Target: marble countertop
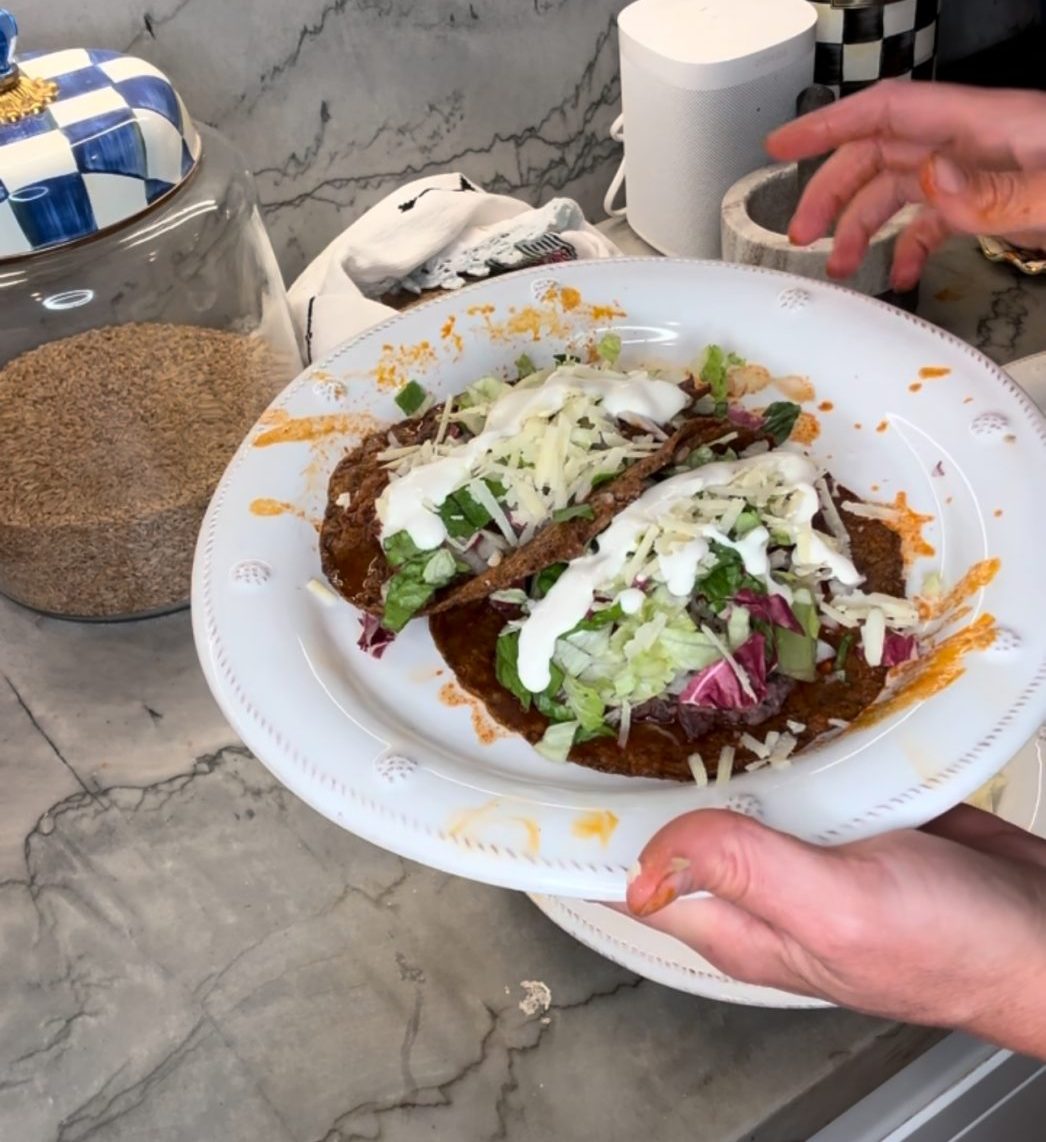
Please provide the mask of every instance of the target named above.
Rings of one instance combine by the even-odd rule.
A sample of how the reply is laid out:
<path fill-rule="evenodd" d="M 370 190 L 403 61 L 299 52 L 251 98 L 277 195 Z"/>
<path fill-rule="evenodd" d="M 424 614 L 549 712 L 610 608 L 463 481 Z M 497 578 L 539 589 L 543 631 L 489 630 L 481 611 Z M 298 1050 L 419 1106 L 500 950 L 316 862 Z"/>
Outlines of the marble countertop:
<path fill-rule="evenodd" d="M 552 926 L 523 896 L 458 880 L 403 861 L 350 836 L 294 799 L 238 744 L 211 699 L 198 671 L 186 613 L 138 624 L 81 625 L 50 621 L 0 600 L 0 1138 L 24 1142 L 284 1142 L 542 1140 L 628 1139 L 649 1134 L 662 1142 L 780 1142 L 805 1138 L 934 1041 L 935 1034 L 842 1011 L 779 1012 L 731 1007 L 673 993 L 603 961 Z M 1046 286 L 987 263 L 965 242 L 936 257 L 923 290 L 923 312 L 1003 361 L 1046 348 Z M 548 984 L 549 1011 L 527 1014 L 524 980 Z"/>

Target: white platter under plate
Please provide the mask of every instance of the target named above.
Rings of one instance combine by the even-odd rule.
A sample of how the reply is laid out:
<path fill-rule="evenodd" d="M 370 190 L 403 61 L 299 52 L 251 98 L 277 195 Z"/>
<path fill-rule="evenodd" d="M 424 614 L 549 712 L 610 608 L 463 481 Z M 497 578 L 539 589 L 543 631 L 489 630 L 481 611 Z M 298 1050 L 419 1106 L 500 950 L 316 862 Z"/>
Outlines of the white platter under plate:
<path fill-rule="evenodd" d="M 656 259 L 614 259 L 511 274 L 420 306 L 354 339 L 289 385 L 241 447 L 220 484 L 201 531 L 194 572 L 193 622 L 201 663 L 218 703 L 243 740 L 292 791 L 343 827 L 404 856 L 470 878 L 531 892 L 594 899 L 621 899 L 628 866 L 658 826 L 691 807 L 730 805 L 807 839 L 830 844 L 924 822 L 967 797 L 1012 757 L 1046 717 L 1046 609 L 1039 604 L 1046 549 L 1040 496 L 1046 484 L 1046 421 L 1007 376 L 963 342 L 909 315 L 840 288 L 750 267 Z M 950 583 L 983 560 L 1000 560 L 994 579 L 969 597 L 967 619 L 998 627 L 992 647 L 963 657 L 954 682 L 926 701 L 911 701 L 889 718 L 806 752 L 788 769 L 741 774 L 726 785 L 707 788 L 609 776 L 542 760 L 522 739 L 504 734 L 452 684 L 423 623 L 413 623 L 379 662 L 357 650 L 358 612 L 310 584 L 320 576 L 315 527 L 323 512 L 326 479 L 340 455 L 377 422 L 397 420 L 394 391 L 412 377 L 442 398 L 490 371 L 508 372 L 524 350 L 541 365 L 563 350 L 580 349 L 610 328 L 622 335 L 624 365 L 686 363 L 713 340 L 766 366 L 776 376 L 802 374 L 810 379 L 804 430 L 813 454 L 859 495 L 886 503 L 903 492 L 914 509 L 932 518 L 922 533 L 935 552 L 912 566 L 913 584 L 935 569 Z"/>

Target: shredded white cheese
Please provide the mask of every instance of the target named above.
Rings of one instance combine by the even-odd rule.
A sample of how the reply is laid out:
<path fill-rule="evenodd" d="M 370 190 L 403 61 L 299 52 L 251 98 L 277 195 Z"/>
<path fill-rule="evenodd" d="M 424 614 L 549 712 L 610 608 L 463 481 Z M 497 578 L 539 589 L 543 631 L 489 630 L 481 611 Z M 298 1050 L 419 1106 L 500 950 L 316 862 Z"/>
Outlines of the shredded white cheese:
<path fill-rule="evenodd" d="M 434 441 L 437 446 L 442 443 L 446 435 L 455 399 L 454 397 L 448 397 L 444 402 L 443 408 Z"/>
<path fill-rule="evenodd" d="M 317 579 L 313 578 L 306 583 L 306 588 L 324 604 L 329 606 L 338 601 L 338 596 L 326 586 L 326 584 Z"/>
<path fill-rule="evenodd" d="M 791 733 L 783 733 L 778 736 L 771 750 L 769 761 L 772 768 L 787 768 L 790 764 L 790 758 L 798 743 L 796 738 Z"/>
<path fill-rule="evenodd" d="M 735 747 L 731 746 L 725 746 L 721 749 L 716 776 L 716 785 L 724 785 L 730 780 L 733 770 L 736 753 Z"/>
<path fill-rule="evenodd" d="M 849 534 L 832 498 L 826 481 L 823 476 L 816 480 L 814 485 L 818 495 L 821 508 L 827 525 L 833 536 L 840 546 L 842 552 L 849 555 L 850 549 L 850 539 Z"/>
<path fill-rule="evenodd" d="M 628 701 L 623 701 L 620 708 L 620 718 L 618 738 L 618 742 L 619 748 L 624 749 L 626 745 L 630 731 L 631 717 L 631 705 Z"/>
<path fill-rule="evenodd" d="M 688 764 L 695 781 L 698 786 L 703 787 L 708 785 L 708 774 L 702 758 L 699 753 L 695 753 L 688 756 Z"/>
<path fill-rule="evenodd" d="M 882 664 L 886 627 L 886 622 L 883 610 L 874 606 L 869 612 L 864 624 L 861 628 L 861 642 L 865 658 L 869 666 L 877 667 Z"/>
<path fill-rule="evenodd" d="M 857 517 L 881 521 L 890 521 L 896 519 L 898 514 L 896 510 L 886 506 L 850 501 L 844 501 L 841 506 L 844 510 Z"/>
<path fill-rule="evenodd" d="M 765 759 L 769 757 L 770 751 L 765 744 L 748 733 L 744 733 L 740 739 L 740 743 L 759 759 Z"/>

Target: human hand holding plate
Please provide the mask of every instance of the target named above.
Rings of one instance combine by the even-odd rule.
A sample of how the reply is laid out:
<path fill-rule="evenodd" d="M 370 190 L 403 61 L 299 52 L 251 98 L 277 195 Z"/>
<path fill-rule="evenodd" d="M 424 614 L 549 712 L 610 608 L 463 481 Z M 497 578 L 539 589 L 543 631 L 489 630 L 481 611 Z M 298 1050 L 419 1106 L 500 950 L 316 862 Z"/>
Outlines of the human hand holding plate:
<path fill-rule="evenodd" d="M 715 810 L 690 813 L 660 830 L 644 851 L 628 894 L 628 908 L 656 929 L 676 937 L 738 980 L 817 997 L 888 1018 L 961 1029 L 1033 1056 L 1046 1057 L 1046 948 L 1041 937 L 1046 908 L 1046 841 L 979 810 L 962 805 L 918 830 L 903 830 L 827 850 L 775 832 L 745 817 Z M 711 892 L 714 898 L 676 900 L 697 891 Z"/>

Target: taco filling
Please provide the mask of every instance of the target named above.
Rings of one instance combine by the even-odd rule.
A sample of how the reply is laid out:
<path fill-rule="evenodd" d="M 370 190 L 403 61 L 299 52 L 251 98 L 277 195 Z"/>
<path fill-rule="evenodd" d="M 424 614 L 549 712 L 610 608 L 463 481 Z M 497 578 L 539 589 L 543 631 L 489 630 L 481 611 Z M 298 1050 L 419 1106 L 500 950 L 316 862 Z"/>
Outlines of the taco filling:
<path fill-rule="evenodd" d="M 785 439 L 795 420 L 796 405 L 773 405 L 765 418 L 746 413 L 742 423 L 733 423 L 725 398 L 727 370 L 742 363 L 713 346 L 705 353 L 700 387 L 693 379 L 668 380 L 643 370 L 624 372 L 615 367 L 619 343 L 602 344 L 603 363 L 592 366 L 567 358 L 539 371 L 524 357 L 516 382 L 486 376 L 442 405 L 433 407 L 422 389 L 413 383 L 399 394 L 410 419 L 365 441 L 334 473 L 321 540 L 325 571 L 341 593 L 379 620 L 385 633 L 396 633 L 417 613 L 461 604 L 542 569 L 540 539 L 578 555 L 614 514 L 643 491 L 646 480 L 697 444 L 707 447 L 728 440 Z"/>
<path fill-rule="evenodd" d="M 831 490 L 825 474 L 804 454 L 780 449 L 725 459 L 705 446 L 618 513 L 581 557 L 551 563 L 523 583 L 494 593 L 489 601 L 430 620 L 437 643 L 464 686 L 484 699 L 496 718 L 527 736 L 548 759 L 575 761 L 613 771 L 702 781 L 736 769 L 786 764 L 792 752 L 820 734 L 855 717 L 883 688 L 887 669 L 917 654 L 918 613 L 904 593 L 899 541 L 882 523 L 838 510 L 850 493 Z"/>

